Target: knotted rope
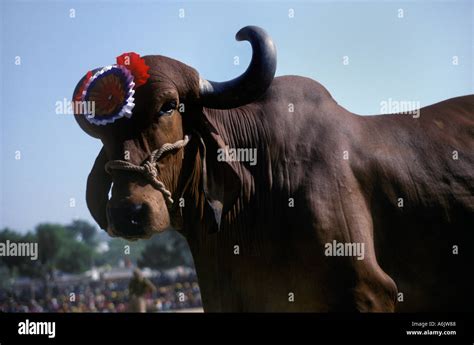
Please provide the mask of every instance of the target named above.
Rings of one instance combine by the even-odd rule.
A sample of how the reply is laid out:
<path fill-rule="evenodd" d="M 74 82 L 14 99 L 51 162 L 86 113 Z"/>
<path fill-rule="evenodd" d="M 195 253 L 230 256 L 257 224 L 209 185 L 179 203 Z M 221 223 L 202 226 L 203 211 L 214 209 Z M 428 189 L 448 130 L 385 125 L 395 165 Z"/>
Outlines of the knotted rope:
<path fill-rule="evenodd" d="M 165 187 L 164 183 L 157 178 L 158 172 L 157 167 L 157 163 L 161 156 L 166 152 L 182 148 L 187 145 L 190 139 L 188 135 L 185 135 L 184 139 L 177 141 L 174 143 L 166 143 L 158 149 L 153 151 L 150 156 L 150 158 L 141 165 L 136 165 L 127 161 L 121 160 L 114 160 L 110 161 L 105 164 L 105 169 L 110 175 L 113 169 L 117 170 L 130 171 L 141 173 L 149 180 L 153 187 L 162 193 L 167 201 L 171 204 L 174 202 L 171 196 L 171 192 Z"/>

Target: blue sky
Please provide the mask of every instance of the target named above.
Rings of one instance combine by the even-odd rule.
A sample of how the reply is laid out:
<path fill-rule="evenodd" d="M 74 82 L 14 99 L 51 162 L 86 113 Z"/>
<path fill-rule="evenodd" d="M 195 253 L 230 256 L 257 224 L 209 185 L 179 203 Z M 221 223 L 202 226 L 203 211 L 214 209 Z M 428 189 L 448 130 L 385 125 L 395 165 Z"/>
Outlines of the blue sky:
<path fill-rule="evenodd" d="M 169 56 L 193 66 L 206 78 L 219 81 L 233 78 L 245 70 L 251 55 L 249 43 L 235 42 L 234 35 L 241 27 L 252 24 L 261 26 L 269 32 L 276 43 L 278 54 L 277 75 L 295 74 L 310 77 L 322 83 L 342 106 L 358 114 L 380 113 L 380 102 L 387 99 L 420 101 L 421 107 L 452 97 L 473 93 L 473 3 L 469 1 L 397 1 L 391 2 L 369 1 L 262 1 L 258 2 L 242 1 L 190 1 L 182 2 L 160 1 L 104 1 L 96 3 L 88 1 L 7 1 L 0 3 L 1 36 L 0 133 L 1 155 L 0 166 L 0 228 L 7 226 L 20 231 L 31 230 L 37 223 L 47 221 L 66 223 L 75 218 L 91 219 L 85 203 L 86 179 L 101 143 L 83 133 L 70 115 L 56 115 L 56 102 L 69 99 L 78 80 L 90 69 L 115 63 L 115 58 L 123 52 L 134 51 L 142 55 L 157 54 Z M 240 65 L 234 65 L 234 56 L 240 56 Z M 349 65 L 343 65 L 343 56 L 349 56 Z M 21 57 L 21 65 L 14 64 L 16 56 Z M 453 55 L 458 57 L 459 65 L 453 65 Z M 75 207 L 70 207 L 70 198 L 75 198 Z M 180 18 L 180 9 L 184 9 L 185 18 Z M 294 18 L 289 17 L 290 9 L 294 9 Z M 399 18 L 399 9 L 403 9 L 403 18 Z M 14 159 L 18 150 L 22 159 Z M 76 18 L 70 18 L 72 8 Z"/>

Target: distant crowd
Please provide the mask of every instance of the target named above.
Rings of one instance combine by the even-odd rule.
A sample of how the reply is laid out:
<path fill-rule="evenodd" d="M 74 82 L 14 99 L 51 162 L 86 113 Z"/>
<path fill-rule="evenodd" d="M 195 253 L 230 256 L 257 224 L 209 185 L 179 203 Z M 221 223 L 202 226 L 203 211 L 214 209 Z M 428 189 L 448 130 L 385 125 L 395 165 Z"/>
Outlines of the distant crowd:
<path fill-rule="evenodd" d="M 93 281 L 77 282 L 72 284 L 38 283 L 13 288 L 7 291 L 0 289 L 0 312 L 102 312 L 106 313 L 125 312 L 129 311 L 130 295 L 129 288 L 130 278 L 106 279 L 101 279 Z M 147 312 L 163 312 L 184 309 L 201 308 L 202 302 L 196 275 L 193 270 L 192 272 L 182 272 L 173 276 L 159 275 L 147 278 L 155 285 L 156 289 L 143 295 Z"/>

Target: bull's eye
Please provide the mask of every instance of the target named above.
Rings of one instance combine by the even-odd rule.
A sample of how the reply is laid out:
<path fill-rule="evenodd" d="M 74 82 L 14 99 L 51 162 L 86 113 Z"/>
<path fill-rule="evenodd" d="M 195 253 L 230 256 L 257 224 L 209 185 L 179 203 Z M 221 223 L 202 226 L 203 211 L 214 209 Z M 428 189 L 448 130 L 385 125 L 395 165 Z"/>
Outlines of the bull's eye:
<path fill-rule="evenodd" d="M 158 113 L 160 116 L 163 115 L 171 115 L 173 111 L 177 108 L 177 102 L 175 101 L 171 101 L 163 104 L 163 105 Z"/>

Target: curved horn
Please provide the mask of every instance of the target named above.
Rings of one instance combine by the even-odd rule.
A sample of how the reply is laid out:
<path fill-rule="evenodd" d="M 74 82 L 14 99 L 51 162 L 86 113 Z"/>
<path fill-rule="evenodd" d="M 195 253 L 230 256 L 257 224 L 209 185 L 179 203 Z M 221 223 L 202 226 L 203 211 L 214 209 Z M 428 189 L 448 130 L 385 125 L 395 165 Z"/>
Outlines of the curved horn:
<path fill-rule="evenodd" d="M 240 76 L 229 81 L 223 82 L 218 82 L 210 81 L 200 78 L 200 97 L 202 105 L 210 108 L 227 109 L 237 107 L 252 102 L 262 95 L 270 85 L 274 77 L 276 69 L 276 48 L 271 38 L 262 28 L 255 26 L 246 26 L 240 30 L 236 35 L 236 40 L 239 41 L 247 40 L 251 43 L 253 52 L 250 64 L 246 71 Z"/>

